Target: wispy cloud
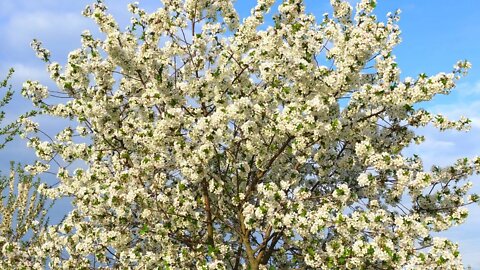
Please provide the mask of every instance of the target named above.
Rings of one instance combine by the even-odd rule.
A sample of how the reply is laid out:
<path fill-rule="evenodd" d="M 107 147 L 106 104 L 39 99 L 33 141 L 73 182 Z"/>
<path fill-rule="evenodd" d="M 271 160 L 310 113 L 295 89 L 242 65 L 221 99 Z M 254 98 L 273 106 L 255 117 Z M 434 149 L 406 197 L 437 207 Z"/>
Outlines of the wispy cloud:
<path fill-rule="evenodd" d="M 474 95 L 480 95 L 480 81 L 475 81 L 477 82 L 465 82 L 458 84 L 455 91 L 459 92 L 458 93 L 461 98 L 470 97 Z"/>
<path fill-rule="evenodd" d="M 54 50 L 64 53 L 68 50 L 80 45 L 79 41 L 81 32 L 89 25 L 89 20 L 83 17 L 79 14 L 71 13 L 64 13 L 60 14 L 47 11 L 37 11 L 39 12 L 18 13 L 7 22 L 1 26 L 0 30 L 6 38 L 3 47 L 11 53 L 16 53 L 15 57 L 19 57 L 21 53 L 26 53 L 26 50 L 30 50 L 29 45 L 32 39 L 36 38 L 43 41 L 46 47 L 50 47 Z"/>
<path fill-rule="evenodd" d="M 14 68 L 15 72 L 14 74 L 12 83 L 18 84 L 22 83 L 27 80 L 36 80 L 40 81 L 44 83 L 49 81 L 50 80 L 45 68 L 43 65 L 28 65 L 20 63 L 13 63 L 12 66 Z"/>
<path fill-rule="evenodd" d="M 425 169 L 429 168 L 433 165 L 445 166 L 450 165 L 460 158 L 467 157 L 473 157 L 480 153 L 480 145 L 477 143 L 480 130 L 478 127 L 473 127 L 471 131 L 467 132 L 463 132 L 452 130 L 448 130 L 442 132 L 432 126 L 426 126 L 428 127 L 420 128 L 415 130 L 416 133 L 425 137 L 425 142 L 419 145 L 412 145 L 403 153 L 406 155 L 418 154 L 424 162 Z"/>

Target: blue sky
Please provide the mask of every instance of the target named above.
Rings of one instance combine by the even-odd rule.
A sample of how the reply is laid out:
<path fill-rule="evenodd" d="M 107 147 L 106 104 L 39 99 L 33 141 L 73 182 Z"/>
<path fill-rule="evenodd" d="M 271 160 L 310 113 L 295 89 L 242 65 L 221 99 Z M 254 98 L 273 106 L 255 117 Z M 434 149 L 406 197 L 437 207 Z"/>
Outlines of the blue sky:
<path fill-rule="evenodd" d="M 442 113 L 452 118 L 458 118 L 461 114 L 473 119 L 473 127 L 470 133 L 448 132 L 438 132 L 430 128 L 419 130 L 428 139 L 423 145 L 410 149 L 409 152 L 416 152 L 422 156 L 428 166 L 432 164 L 447 165 L 459 157 L 480 155 L 479 133 L 480 134 L 480 2 L 476 0 L 449 1 L 445 0 L 405 0 L 399 1 L 379 0 L 376 13 L 383 19 L 385 14 L 398 8 L 402 10 L 401 28 L 403 41 L 396 50 L 397 59 L 402 71 L 402 76 L 415 76 L 423 71 L 430 75 L 443 71 L 450 71 L 457 60 L 467 59 L 474 65 L 469 75 L 460 82 L 456 90 L 449 96 L 442 96 L 429 103 L 424 105 L 435 112 Z M 27 79 L 38 80 L 48 85 L 52 85 L 41 61 L 36 58 L 29 45 L 33 37 L 41 40 L 47 48 L 52 51 L 53 59 L 61 63 L 65 62 L 68 52 L 80 46 L 80 33 L 87 28 L 95 32 L 97 28 L 89 19 L 83 18 L 80 14 L 84 7 L 94 0 L 78 0 L 74 1 L 56 0 L 0 0 L 0 75 L 5 74 L 9 67 L 17 69 L 12 81 L 17 95 L 21 87 L 21 83 Z M 480 270 L 480 207 L 474 207 L 467 223 L 443 234 L 458 242 L 461 248 L 465 263 Z M 0 168 L 7 169 L 9 160 L 28 162 L 34 157 L 26 150 L 24 141 L 9 145 L 0 156 Z M 106 0 L 110 10 L 124 27 L 128 22 L 129 16 L 125 6 L 131 1 L 123 0 Z M 319 17 L 330 9 L 327 0 L 306 0 L 307 9 Z M 7 109 L 7 116 L 13 117 L 28 110 L 28 104 L 18 94 L 15 101 Z M 236 0 L 242 16 L 248 14 L 248 9 L 256 3 L 252 0 Z M 141 6 L 151 11 L 160 5 L 158 0 L 139 0 Z M 56 130 L 63 123 L 52 121 L 42 121 L 42 129 L 51 131 Z M 480 193 L 480 177 L 472 177 L 476 191 Z M 67 208 L 67 204 L 57 206 L 58 211 Z"/>

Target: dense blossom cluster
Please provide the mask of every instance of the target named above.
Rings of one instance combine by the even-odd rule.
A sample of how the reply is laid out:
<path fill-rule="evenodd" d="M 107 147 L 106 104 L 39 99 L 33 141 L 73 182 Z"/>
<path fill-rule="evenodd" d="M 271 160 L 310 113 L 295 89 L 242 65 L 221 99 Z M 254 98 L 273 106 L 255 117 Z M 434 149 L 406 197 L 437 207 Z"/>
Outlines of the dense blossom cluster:
<path fill-rule="evenodd" d="M 37 82 L 27 81 L 22 92 L 37 105 L 41 114 L 71 119 L 78 123 L 45 140 L 36 123 L 23 117 L 24 135 L 40 160 L 28 169 L 34 174 L 57 169 L 58 186 L 42 189 L 42 193 L 54 198 L 71 197 L 75 207 L 60 224 L 43 231 L 33 257 L 46 258 L 52 269 L 114 267 L 124 269 L 463 269 L 457 244 L 431 235 L 463 222 L 468 213 L 464 206 L 478 201 L 478 196 L 467 193 L 472 184 L 464 180 L 480 169 L 480 160 L 463 159 L 448 167 L 425 170 L 419 156 L 406 157 L 401 150 L 424 139 L 414 133 L 414 128 L 432 124 L 441 129 L 468 130 L 469 120 L 452 121 L 414 105 L 429 100 L 438 94 L 447 94 L 470 66 L 468 62 L 459 62 L 452 72 L 401 79 L 392 49 L 400 42 L 399 12 L 391 13 L 383 23 L 372 12 L 376 5 L 375 0 L 361 0 L 354 9 L 347 1 L 331 0 L 334 14 L 326 14 L 319 20 L 307 13 L 302 0 L 282 0 L 273 17 L 274 23 L 265 28 L 265 16 L 274 5 L 274 0 L 259 0 L 247 18 L 240 20 L 230 0 L 163 0 L 163 6 L 149 15 L 136 2 L 128 6 L 134 17 L 126 31 L 122 31 L 101 1 L 87 7 L 83 14 L 96 21 L 106 38 L 97 40 L 88 30 L 82 34 L 82 47 L 70 53 L 65 67 L 51 60 L 50 54 L 37 40 L 32 44 L 39 57 L 47 62 L 51 77 L 68 101 L 53 104 L 53 93 Z M 78 160 L 86 164 L 75 169 L 69 164 Z M 27 261 L 26 266 L 33 267 L 35 262 Z"/>

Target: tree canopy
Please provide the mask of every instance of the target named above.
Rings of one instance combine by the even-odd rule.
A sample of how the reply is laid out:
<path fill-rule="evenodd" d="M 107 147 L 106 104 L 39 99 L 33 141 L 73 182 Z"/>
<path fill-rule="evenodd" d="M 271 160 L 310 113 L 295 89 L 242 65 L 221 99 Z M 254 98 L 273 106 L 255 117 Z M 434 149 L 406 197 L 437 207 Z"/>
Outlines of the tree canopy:
<path fill-rule="evenodd" d="M 449 240 L 432 235 L 463 222 L 468 216 L 466 205 L 478 202 L 479 196 L 470 193 L 469 176 L 479 171 L 480 159 L 461 159 L 450 166 L 424 169 L 420 155 L 406 156 L 403 150 L 409 146 L 424 141 L 415 128 L 432 125 L 441 130 L 468 130 L 469 119 L 451 120 L 422 108 L 419 104 L 441 94 L 448 94 L 471 65 L 466 61 L 459 61 L 451 72 L 402 78 L 392 50 L 400 43 L 399 12 L 389 13 L 382 22 L 373 12 L 377 1 L 361 0 L 354 8 L 346 1 L 332 0 L 333 13 L 319 18 L 307 13 L 302 0 L 283 0 L 274 12 L 275 0 L 259 0 L 248 17 L 241 21 L 231 0 L 163 0 L 157 11 L 148 14 L 137 2 L 127 6 L 132 14 L 131 25 L 123 31 L 100 0 L 84 9 L 83 14 L 96 22 L 104 37 L 99 38 L 86 31 L 81 34 L 82 47 L 69 53 L 66 65 L 55 63 L 40 41 L 34 40 L 31 45 L 46 65 L 56 89 L 52 90 L 36 81 L 25 81 L 21 94 L 31 99 L 37 109 L 19 118 L 21 134 L 36 152 L 39 161 L 24 168 L 32 175 L 53 171 L 60 182 L 55 186 L 39 185 L 39 192 L 50 199 L 70 197 L 74 208 L 61 223 L 43 226 L 26 248 L 9 248 L 14 240 L 0 238 L 4 262 L 26 268 L 77 269 L 104 268 L 139 269 L 463 269 L 457 245 Z M 73 123 L 54 136 L 48 136 L 35 121 L 35 115 L 69 119 Z M 273 12 L 273 24 L 264 23 L 268 12 Z"/>

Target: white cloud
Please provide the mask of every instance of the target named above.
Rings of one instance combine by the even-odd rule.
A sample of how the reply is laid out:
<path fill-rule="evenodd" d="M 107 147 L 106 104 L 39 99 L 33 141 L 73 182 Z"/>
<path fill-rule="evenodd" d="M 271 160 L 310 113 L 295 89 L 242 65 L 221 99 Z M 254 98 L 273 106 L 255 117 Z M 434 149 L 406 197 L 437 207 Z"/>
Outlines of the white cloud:
<path fill-rule="evenodd" d="M 29 45 L 33 38 L 36 38 L 43 42 L 46 48 L 50 49 L 53 53 L 53 58 L 57 57 L 66 58 L 66 54 L 70 51 L 80 46 L 80 36 L 83 30 L 88 29 L 96 34 L 98 28 L 91 19 L 83 17 L 81 14 L 85 6 L 94 2 L 93 0 L 62 1 L 54 0 L 19 0 L 14 2 L 9 0 L 0 0 L 0 16 L 4 19 L 0 23 L 0 32 L 5 41 L 0 44 L 0 58 L 20 57 L 30 56 L 34 57 L 30 50 Z M 127 25 L 130 19 L 130 15 L 127 10 L 127 4 L 133 1 L 129 0 L 118 0 L 114 1 L 106 1 L 109 10 L 119 22 L 122 27 Z M 161 4 L 154 5 L 151 1 L 145 1 L 141 6 L 150 9 Z"/>
<path fill-rule="evenodd" d="M 403 153 L 408 156 L 414 154 L 418 154 L 424 162 L 425 169 L 429 169 L 433 165 L 445 166 L 450 165 L 460 158 L 467 157 L 472 157 L 476 154 L 480 153 L 480 146 L 476 143 L 478 135 L 476 136 L 480 131 L 480 129 L 475 127 L 469 132 L 462 132 L 451 130 L 441 132 L 432 126 L 427 126 L 427 127 L 416 129 L 415 132 L 420 135 L 424 136 L 426 140 L 422 144 L 418 145 L 413 144 Z"/>
<path fill-rule="evenodd" d="M 22 83 L 27 80 L 36 80 L 45 83 L 50 81 L 50 79 L 45 67 L 37 65 L 27 65 L 20 63 L 16 63 L 11 66 L 14 68 L 15 72 L 12 79 L 13 79 L 12 83 Z"/>
<path fill-rule="evenodd" d="M 480 93 L 480 81 L 475 81 L 477 82 L 469 82 L 459 83 L 457 87 L 456 87 L 454 91 L 458 92 L 461 97 L 467 97 L 473 95 L 479 95 Z"/>
<path fill-rule="evenodd" d="M 50 43 L 46 45 L 57 46 L 55 47 L 70 45 L 72 41 L 78 43 L 82 30 L 88 27 L 88 20 L 79 14 L 71 13 L 59 13 L 40 11 L 39 12 L 23 13 L 17 13 L 16 16 L 11 17 L 7 24 L 4 25 L 3 29 L 4 35 L 11 48 L 14 48 L 20 45 L 29 44 L 34 37 Z"/>

